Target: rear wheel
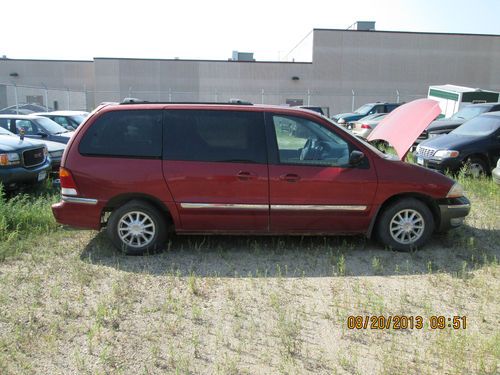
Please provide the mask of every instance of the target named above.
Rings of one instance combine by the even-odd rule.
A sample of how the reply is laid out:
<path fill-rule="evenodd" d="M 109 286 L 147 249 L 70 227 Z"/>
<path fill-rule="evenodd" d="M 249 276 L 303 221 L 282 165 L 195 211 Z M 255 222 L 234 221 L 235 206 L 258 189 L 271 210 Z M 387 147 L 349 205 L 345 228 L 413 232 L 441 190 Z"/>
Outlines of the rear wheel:
<path fill-rule="evenodd" d="M 140 255 L 149 252 L 160 250 L 165 244 L 167 233 L 166 234 L 167 227 L 165 217 L 155 207 L 148 203 L 141 201 L 134 200 L 129 202 L 113 211 L 108 222 L 107 229 L 108 235 L 115 246 L 124 253 L 130 255 Z"/>
<path fill-rule="evenodd" d="M 397 201 L 386 208 L 382 213 L 378 220 L 377 231 L 378 236 L 382 243 L 388 247 L 400 251 L 409 251 L 419 247 L 426 243 L 429 239 L 434 230 L 434 220 L 430 209 L 422 202 L 413 198 L 406 198 Z"/>

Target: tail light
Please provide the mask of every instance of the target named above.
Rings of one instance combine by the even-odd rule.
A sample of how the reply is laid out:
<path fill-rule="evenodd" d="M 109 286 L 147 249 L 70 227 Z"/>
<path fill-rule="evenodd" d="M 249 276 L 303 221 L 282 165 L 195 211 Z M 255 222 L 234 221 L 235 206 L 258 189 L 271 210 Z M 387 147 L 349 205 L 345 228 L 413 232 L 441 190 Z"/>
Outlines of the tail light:
<path fill-rule="evenodd" d="M 62 195 L 69 195 L 74 196 L 78 195 L 77 189 L 76 188 L 76 184 L 71 173 L 68 169 L 61 167 L 59 173 L 61 192 Z"/>
<path fill-rule="evenodd" d="M 362 124 L 361 127 L 363 129 L 372 129 L 371 126 L 370 126 L 367 124 Z"/>

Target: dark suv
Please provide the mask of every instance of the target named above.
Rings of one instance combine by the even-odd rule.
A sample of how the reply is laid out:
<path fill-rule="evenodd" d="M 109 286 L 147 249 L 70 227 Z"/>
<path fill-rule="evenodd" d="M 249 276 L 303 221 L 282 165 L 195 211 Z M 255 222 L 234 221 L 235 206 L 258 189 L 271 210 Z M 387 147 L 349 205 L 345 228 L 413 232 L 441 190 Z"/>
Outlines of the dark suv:
<path fill-rule="evenodd" d="M 484 113 L 500 111 L 500 103 L 491 103 L 471 104 L 464 107 L 447 119 L 441 119 L 433 121 L 427 128 L 418 138 L 416 142 L 417 144 L 427 139 L 446 134 L 457 128 L 467 121 L 476 117 Z"/>
<path fill-rule="evenodd" d="M 389 113 L 399 106 L 404 103 L 384 103 L 378 102 L 376 103 L 371 103 L 365 104 L 357 109 L 352 113 L 342 113 L 337 115 L 332 118 L 335 122 L 345 127 L 349 128 L 352 123 L 366 116 L 371 115 L 377 113 Z"/>
<path fill-rule="evenodd" d="M 322 234 L 374 234 L 387 246 L 395 249 L 406 250 L 423 245 L 435 230 L 442 231 L 461 225 L 470 208 L 461 187 L 450 178 L 418 166 L 405 163 L 384 154 L 318 114 L 307 110 L 246 104 L 225 104 L 143 103 L 106 105 L 100 107 L 78 128 L 68 144 L 60 172 L 62 201 L 51 207 L 58 223 L 82 228 L 99 229 L 105 226 L 114 245 L 128 254 L 138 254 L 163 247 L 170 229 L 180 234 L 290 234 L 299 235 Z"/>

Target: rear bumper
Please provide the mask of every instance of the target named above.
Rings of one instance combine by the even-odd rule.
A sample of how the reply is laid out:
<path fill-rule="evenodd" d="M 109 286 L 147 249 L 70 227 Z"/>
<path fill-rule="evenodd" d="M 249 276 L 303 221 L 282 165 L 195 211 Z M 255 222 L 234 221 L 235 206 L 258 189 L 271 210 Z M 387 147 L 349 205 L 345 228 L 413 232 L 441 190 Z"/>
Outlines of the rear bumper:
<path fill-rule="evenodd" d="M 52 211 L 55 218 L 58 223 L 65 225 L 79 228 L 99 230 L 101 227 L 101 215 L 103 207 L 102 203 L 95 199 L 89 198 L 70 197 L 62 196 L 61 202 L 52 205 Z"/>
<path fill-rule="evenodd" d="M 448 230 L 454 228 L 458 227 L 462 225 L 465 218 L 470 212 L 470 201 L 465 197 L 459 197 L 461 198 L 448 199 L 444 201 L 439 203 L 440 217 L 440 222 L 437 228 L 438 231 L 443 232 Z"/>
<path fill-rule="evenodd" d="M 371 129 L 367 129 L 359 130 L 353 129 L 352 132 L 355 135 L 362 138 L 366 139 L 371 132 L 372 131 Z"/>

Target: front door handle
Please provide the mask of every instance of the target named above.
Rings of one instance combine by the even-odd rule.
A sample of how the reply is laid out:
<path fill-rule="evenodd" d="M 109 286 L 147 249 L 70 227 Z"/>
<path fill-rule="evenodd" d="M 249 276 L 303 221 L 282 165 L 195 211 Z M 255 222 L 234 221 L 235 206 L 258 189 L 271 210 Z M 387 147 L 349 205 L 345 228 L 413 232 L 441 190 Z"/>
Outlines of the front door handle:
<path fill-rule="evenodd" d="M 285 181 L 288 182 L 296 182 L 300 180 L 300 176 L 296 174 L 285 174 L 280 176 L 280 179 Z"/>
<path fill-rule="evenodd" d="M 242 181 L 250 180 L 251 179 L 255 177 L 255 174 L 252 173 L 247 171 L 241 171 L 237 174 L 237 178 Z"/>

